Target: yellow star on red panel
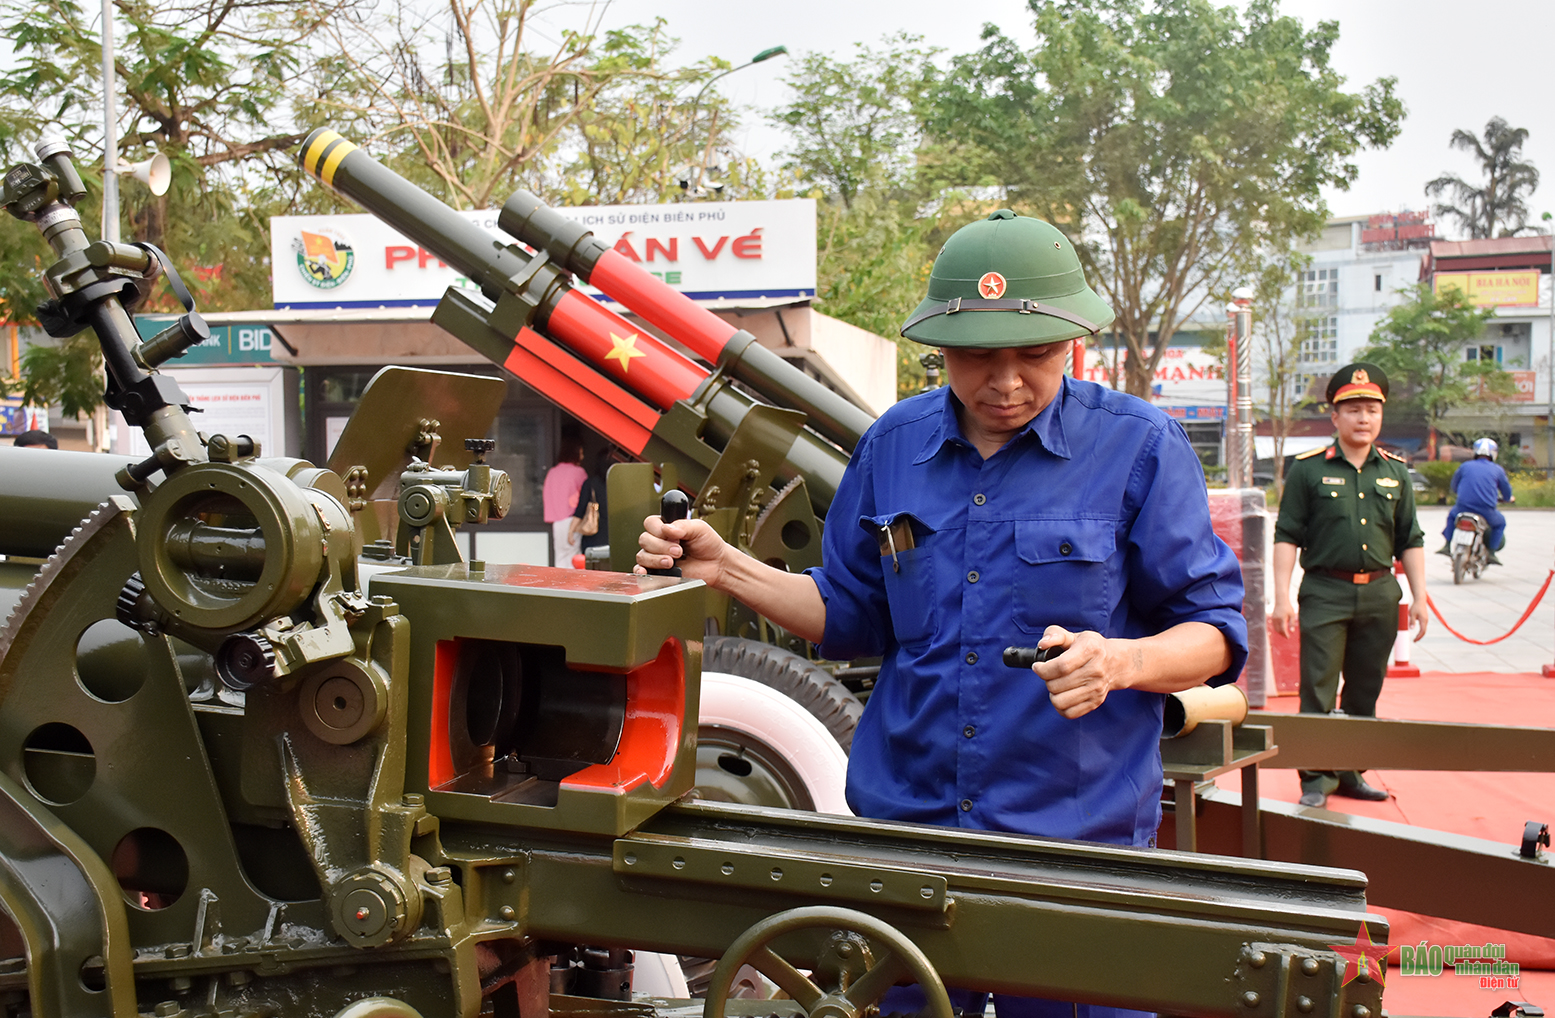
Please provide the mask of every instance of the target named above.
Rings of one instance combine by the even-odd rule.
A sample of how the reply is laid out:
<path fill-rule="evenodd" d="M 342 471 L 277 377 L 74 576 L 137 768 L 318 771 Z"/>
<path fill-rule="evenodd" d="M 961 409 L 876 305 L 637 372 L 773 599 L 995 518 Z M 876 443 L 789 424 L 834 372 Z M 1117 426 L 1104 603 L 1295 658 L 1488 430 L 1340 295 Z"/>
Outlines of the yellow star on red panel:
<path fill-rule="evenodd" d="M 646 353 L 636 349 L 635 344 L 638 337 L 635 333 L 624 337 L 611 333 L 612 349 L 604 355 L 606 360 L 615 359 L 619 360 L 623 373 L 629 371 L 629 363 L 632 358 L 647 357 Z"/>

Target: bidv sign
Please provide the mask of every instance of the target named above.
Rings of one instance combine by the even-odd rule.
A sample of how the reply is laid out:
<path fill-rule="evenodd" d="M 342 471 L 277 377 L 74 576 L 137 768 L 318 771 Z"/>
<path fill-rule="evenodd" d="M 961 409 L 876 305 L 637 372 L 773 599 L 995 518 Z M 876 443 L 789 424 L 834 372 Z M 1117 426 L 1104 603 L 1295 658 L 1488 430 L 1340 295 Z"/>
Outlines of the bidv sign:
<path fill-rule="evenodd" d="M 268 326 L 254 325 L 212 325 L 209 340 L 190 349 L 181 357 L 169 362 L 164 366 L 173 368 L 212 365 L 247 365 L 272 363 L 271 348 L 274 341 L 272 330 Z M 148 339 L 175 322 L 176 316 L 147 315 L 135 317 L 135 324 L 142 339 Z"/>
<path fill-rule="evenodd" d="M 746 300 L 814 297 L 816 282 L 816 232 L 814 200 L 797 200 L 563 208 L 556 211 L 590 229 L 604 243 L 694 299 L 731 304 Z M 344 252 L 350 251 L 350 271 L 331 276 L 327 292 L 310 272 L 275 272 L 273 295 L 276 308 L 431 306 L 438 301 L 447 287 L 472 285 L 436 256 L 370 215 L 273 217 L 272 254 L 277 265 L 287 264 L 309 249 L 303 237 L 315 238 L 313 248 L 344 266 Z M 496 210 L 463 213 L 471 222 L 509 244 L 514 239 L 498 231 Z M 332 238 L 329 252 L 320 237 Z"/>

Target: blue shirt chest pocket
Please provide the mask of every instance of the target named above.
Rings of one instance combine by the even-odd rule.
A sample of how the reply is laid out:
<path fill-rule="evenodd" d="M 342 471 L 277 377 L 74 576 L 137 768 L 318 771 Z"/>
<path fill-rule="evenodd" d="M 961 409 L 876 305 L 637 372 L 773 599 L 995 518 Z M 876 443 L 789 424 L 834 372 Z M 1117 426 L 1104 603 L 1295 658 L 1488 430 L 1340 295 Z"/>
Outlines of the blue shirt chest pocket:
<path fill-rule="evenodd" d="M 903 646 L 922 644 L 934 635 L 934 607 L 936 592 L 934 569 L 934 530 L 912 513 L 894 513 L 860 519 L 860 526 L 881 542 L 881 565 L 892 628 L 897 642 Z"/>
<path fill-rule="evenodd" d="M 1015 522 L 1015 548 L 1020 561 L 1012 589 L 1013 622 L 1022 632 L 1039 635 L 1051 624 L 1073 631 L 1090 630 L 1105 631 L 1117 593 L 1113 588 L 1116 571 L 1113 560 L 1118 553 L 1115 522 L 1104 520 L 1028 520 Z"/>

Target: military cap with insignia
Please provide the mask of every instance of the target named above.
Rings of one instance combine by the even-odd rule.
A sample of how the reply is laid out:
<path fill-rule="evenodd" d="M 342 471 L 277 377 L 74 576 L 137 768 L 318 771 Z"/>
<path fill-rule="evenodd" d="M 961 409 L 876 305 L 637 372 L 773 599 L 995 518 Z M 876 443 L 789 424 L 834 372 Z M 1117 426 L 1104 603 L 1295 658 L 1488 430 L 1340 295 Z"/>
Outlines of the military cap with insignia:
<path fill-rule="evenodd" d="M 944 347 L 1006 348 L 1039 345 L 1094 335 L 1114 322 L 1115 315 L 1109 305 L 1087 286 L 1074 245 L 1052 224 L 999 209 L 985 220 L 965 225 L 949 238 L 936 258 L 929 282 L 928 295 L 902 327 L 902 336 L 926 344 Z"/>
<path fill-rule="evenodd" d="M 1365 362 L 1357 362 L 1338 369 L 1331 378 L 1326 391 L 1327 401 L 1330 406 L 1349 399 L 1366 398 L 1386 402 L 1389 386 L 1386 374 L 1379 366 Z"/>

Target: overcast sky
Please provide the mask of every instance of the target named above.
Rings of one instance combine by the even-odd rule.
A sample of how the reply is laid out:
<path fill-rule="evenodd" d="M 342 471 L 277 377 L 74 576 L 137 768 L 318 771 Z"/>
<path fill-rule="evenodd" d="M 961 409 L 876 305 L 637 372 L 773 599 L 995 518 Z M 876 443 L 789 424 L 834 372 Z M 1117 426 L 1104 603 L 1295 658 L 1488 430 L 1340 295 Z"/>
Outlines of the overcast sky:
<path fill-rule="evenodd" d="M 1388 151 L 1362 153 L 1357 183 L 1348 191 L 1325 195 L 1334 216 L 1425 208 L 1424 182 L 1447 170 L 1477 183 L 1479 176 L 1471 157 L 1446 147 L 1454 128 L 1481 133 L 1488 118 L 1498 115 L 1531 132 L 1524 152 L 1547 177 L 1532 201 L 1535 222 L 1542 211 L 1555 211 L 1555 77 L 1550 56 L 1555 52 L 1555 3 L 1550 0 L 1497 0 L 1482 7 L 1459 0 L 1284 0 L 1280 9 L 1310 24 L 1328 18 L 1341 24 L 1333 63 L 1355 89 L 1384 76 L 1395 76 L 1408 113 L 1401 134 Z M 885 35 L 904 29 L 956 54 L 976 49 L 983 24 L 991 21 L 1019 40 L 1033 42 L 1029 10 L 1024 0 L 730 0 L 719 3 L 654 0 L 614 0 L 604 14 L 606 25 L 617 26 L 663 17 L 681 42 L 680 57 L 689 62 L 713 54 L 738 64 L 768 46 L 784 44 L 792 51 L 819 50 L 845 57 L 855 42 L 876 43 Z M 787 60 L 780 58 L 732 74 L 718 86 L 741 104 L 766 109 L 782 104 Z M 767 159 L 784 143 L 782 135 L 749 112 L 741 144 L 748 154 Z"/>

